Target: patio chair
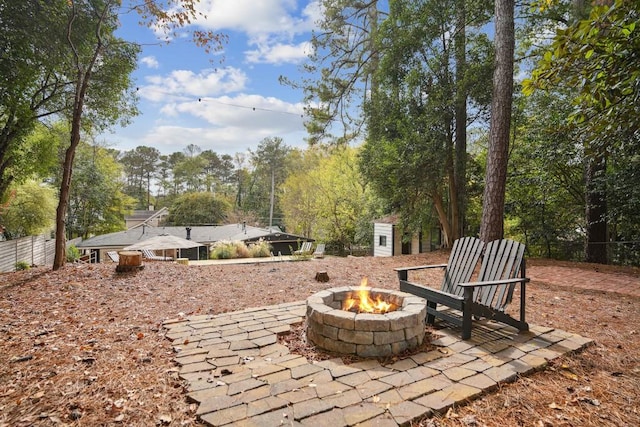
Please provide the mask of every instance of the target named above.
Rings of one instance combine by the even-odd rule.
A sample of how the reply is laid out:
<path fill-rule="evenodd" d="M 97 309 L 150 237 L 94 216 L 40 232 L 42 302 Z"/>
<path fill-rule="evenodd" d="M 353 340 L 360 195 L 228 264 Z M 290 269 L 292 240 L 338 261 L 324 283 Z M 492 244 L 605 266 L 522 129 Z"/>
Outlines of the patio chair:
<path fill-rule="evenodd" d="M 449 290 L 435 290 L 422 285 L 409 282 L 405 271 L 398 271 L 401 290 L 427 299 L 427 323 L 434 324 L 436 316 L 455 325 L 462 327 L 462 340 L 471 338 L 472 318 L 485 318 L 495 320 L 512 326 L 521 331 L 527 331 L 529 327 L 525 320 L 525 286 L 527 282 L 524 255 L 524 245 L 508 239 L 491 241 L 486 245 L 477 281 L 471 283 L 468 279 L 459 281 Z M 520 283 L 520 313 L 519 320 L 507 314 L 505 310 L 512 299 L 515 286 Z M 454 314 L 449 310 L 438 310 L 438 303 L 459 312 Z M 474 264 L 478 262 L 476 257 Z"/>
<path fill-rule="evenodd" d="M 141 249 L 144 258 L 148 260 L 165 261 L 170 261 L 174 259 L 171 257 L 160 256 L 155 254 L 152 250 L 148 249 Z"/>
<path fill-rule="evenodd" d="M 311 253 L 312 243 L 313 242 L 308 241 L 304 241 L 306 242 L 303 242 L 299 249 L 293 252 L 294 255 L 305 255 Z"/>
<path fill-rule="evenodd" d="M 316 258 L 323 258 L 324 256 L 325 248 L 325 244 L 323 243 L 321 243 L 317 245 L 315 250 L 313 253 L 313 257 Z"/>
<path fill-rule="evenodd" d="M 116 263 L 119 263 L 119 256 L 117 252 L 115 251 L 109 251 L 108 250 L 107 255 L 111 260 L 112 261 Z"/>

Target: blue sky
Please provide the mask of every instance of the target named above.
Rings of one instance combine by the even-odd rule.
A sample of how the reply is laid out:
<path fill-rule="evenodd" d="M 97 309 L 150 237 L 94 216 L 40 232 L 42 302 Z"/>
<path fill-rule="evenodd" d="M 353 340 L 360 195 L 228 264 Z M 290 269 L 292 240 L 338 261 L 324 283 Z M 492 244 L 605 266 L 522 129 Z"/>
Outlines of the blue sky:
<path fill-rule="evenodd" d="M 264 137 L 281 137 L 288 146 L 302 148 L 306 146 L 303 112 L 302 92 L 280 84 L 278 79 L 281 74 L 295 80 L 300 80 L 299 66 L 310 52 L 309 40 L 320 13 L 317 0 L 201 0 L 197 7 L 208 17 L 199 20 L 168 44 L 160 44 L 152 29 L 139 26 L 135 16 L 123 16 L 120 37 L 143 44 L 143 50 L 139 57 L 138 69 L 133 74 L 140 99 L 138 104 L 141 114 L 126 128 L 114 128 L 112 133 L 102 135 L 108 146 L 124 151 L 143 145 L 155 147 L 164 154 L 180 151 L 190 144 L 197 144 L 202 150 L 210 149 L 220 154 L 233 154 L 256 148 Z M 205 53 L 204 49 L 194 46 L 186 32 L 192 28 L 209 29 L 227 34 L 229 38 L 221 57 Z"/>

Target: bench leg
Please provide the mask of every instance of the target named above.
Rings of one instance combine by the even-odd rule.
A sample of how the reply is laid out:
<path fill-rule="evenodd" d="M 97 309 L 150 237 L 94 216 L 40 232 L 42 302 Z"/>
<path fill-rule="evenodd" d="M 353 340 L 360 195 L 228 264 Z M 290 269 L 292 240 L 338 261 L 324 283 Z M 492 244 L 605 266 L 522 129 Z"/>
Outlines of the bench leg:
<path fill-rule="evenodd" d="M 433 325 L 435 322 L 435 315 L 427 311 L 426 323 L 429 324 Z M 427 307 L 433 310 L 437 309 L 437 303 L 431 301 L 427 301 Z"/>
<path fill-rule="evenodd" d="M 467 340 L 471 338 L 472 320 L 472 309 L 473 288 L 469 287 L 464 287 L 464 301 L 462 313 L 462 339 Z"/>

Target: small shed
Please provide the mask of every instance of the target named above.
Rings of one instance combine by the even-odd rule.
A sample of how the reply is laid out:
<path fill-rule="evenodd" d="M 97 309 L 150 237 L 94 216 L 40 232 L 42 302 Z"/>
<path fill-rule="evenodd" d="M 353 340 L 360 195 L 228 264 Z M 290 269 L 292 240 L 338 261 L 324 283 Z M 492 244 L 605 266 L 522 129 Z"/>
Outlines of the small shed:
<path fill-rule="evenodd" d="M 374 232 L 373 255 L 377 257 L 393 256 L 407 254 L 417 254 L 423 252 L 422 237 L 422 232 L 406 233 L 399 226 L 399 217 L 396 213 L 386 217 L 374 220 Z M 410 238 L 403 239 L 404 236 L 409 237 L 410 234 Z"/>

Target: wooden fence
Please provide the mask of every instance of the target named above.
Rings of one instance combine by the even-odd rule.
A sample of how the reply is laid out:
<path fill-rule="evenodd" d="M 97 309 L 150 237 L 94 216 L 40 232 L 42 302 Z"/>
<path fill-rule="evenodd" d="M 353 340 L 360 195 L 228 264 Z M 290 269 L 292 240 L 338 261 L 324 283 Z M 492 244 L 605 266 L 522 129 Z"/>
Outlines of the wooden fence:
<path fill-rule="evenodd" d="M 0 242 L 0 272 L 11 272 L 16 270 L 16 264 L 23 261 L 29 265 L 46 266 L 52 266 L 55 252 L 55 240 L 43 235 L 38 236 L 33 236 L 12 240 Z"/>

